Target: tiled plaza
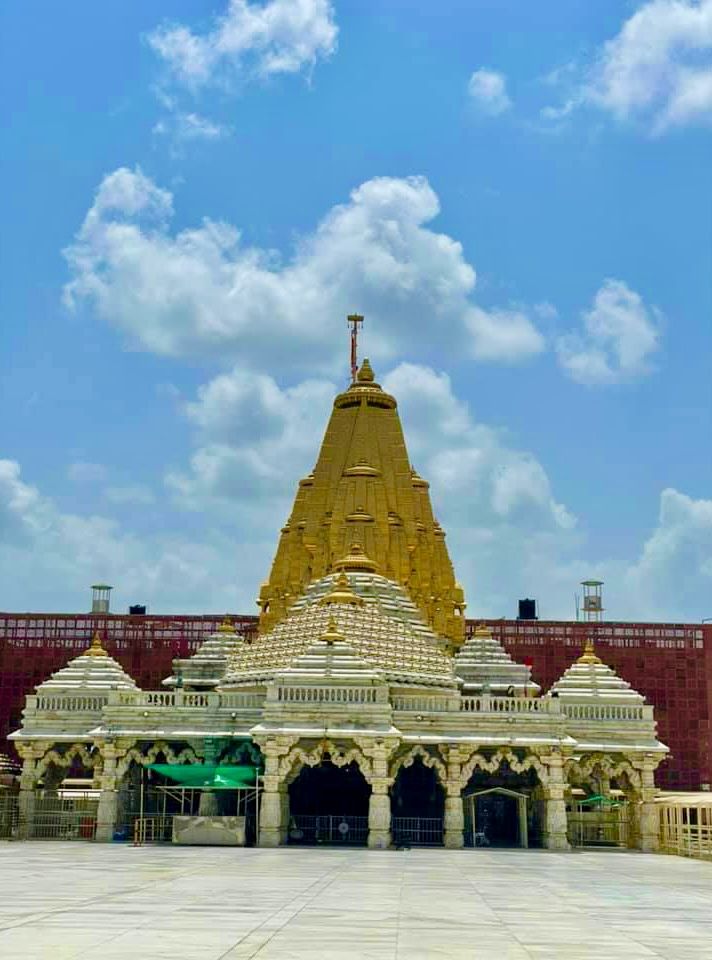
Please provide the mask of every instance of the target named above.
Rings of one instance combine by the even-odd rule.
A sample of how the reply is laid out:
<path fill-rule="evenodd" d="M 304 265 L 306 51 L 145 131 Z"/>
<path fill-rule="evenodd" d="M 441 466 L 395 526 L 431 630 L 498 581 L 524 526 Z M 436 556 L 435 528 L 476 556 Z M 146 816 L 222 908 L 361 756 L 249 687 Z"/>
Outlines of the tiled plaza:
<path fill-rule="evenodd" d="M 82 958 L 153 960 L 293 960 L 457 958 L 503 960 L 602 960 L 655 957 L 677 960 L 712 959 L 712 864 L 678 858 L 621 852 L 470 851 L 414 850 L 403 852 L 324 849 L 238 850 L 31 842 L 0 844 L 0 957 L 4 960 L 75 960 Z"/>

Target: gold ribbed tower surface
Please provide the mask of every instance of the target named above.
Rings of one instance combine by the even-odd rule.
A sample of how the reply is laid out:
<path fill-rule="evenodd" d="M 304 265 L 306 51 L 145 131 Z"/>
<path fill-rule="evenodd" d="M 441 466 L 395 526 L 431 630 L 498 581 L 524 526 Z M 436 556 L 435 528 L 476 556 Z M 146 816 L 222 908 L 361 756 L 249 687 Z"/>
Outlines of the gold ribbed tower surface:
<path fill-rule="evenodd" d="M 395 399 L 376 384 L 370 363 L 366 358 L 349 388 L 337 396 L 313 473 L 300 480 L 291 515 L 282 531 L 269 578 L 259 590 L 260 632 L 272 630 L 311 582 L 344 567 L 344 557 L 369 558 L 375 573 L 403 585 L 434 631 L 458 646 L 464 640 L 464 590 L 456 583 L 442 528 L 433 516 L 428 483 L 411 468 Z"/>

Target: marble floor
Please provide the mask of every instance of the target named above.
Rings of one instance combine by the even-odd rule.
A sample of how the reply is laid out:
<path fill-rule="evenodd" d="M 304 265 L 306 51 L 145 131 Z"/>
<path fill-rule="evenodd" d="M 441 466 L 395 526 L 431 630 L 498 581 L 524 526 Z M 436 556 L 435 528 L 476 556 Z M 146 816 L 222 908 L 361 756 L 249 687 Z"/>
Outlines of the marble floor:
<path fill-rule="evenodd" d="M 210 848 L 137 847 L 78 843 L 0 843 L 0 959 L 5 960 L 125 960 L 249 960 L 396 960 L 460 958 L 498 960 L 633 960 L 658 957 L 667 960 L 712 960 L 712 864 L 679 858 L 623 852 L 470 851 L 414 850 L 403 852 L 325 849 L 242 850 Z"/>

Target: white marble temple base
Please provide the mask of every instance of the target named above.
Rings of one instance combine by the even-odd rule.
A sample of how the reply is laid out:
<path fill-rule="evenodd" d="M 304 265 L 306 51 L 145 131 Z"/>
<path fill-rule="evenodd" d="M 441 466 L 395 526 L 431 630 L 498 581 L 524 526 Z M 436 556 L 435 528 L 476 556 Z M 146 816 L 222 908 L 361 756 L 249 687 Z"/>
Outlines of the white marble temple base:
<path fill-rule="evenodd" d="M 245 846 L 245 818 L 233 816 L 175 816 L 173 820 L 173 843 L 181 845 L 226 846 Z"/>

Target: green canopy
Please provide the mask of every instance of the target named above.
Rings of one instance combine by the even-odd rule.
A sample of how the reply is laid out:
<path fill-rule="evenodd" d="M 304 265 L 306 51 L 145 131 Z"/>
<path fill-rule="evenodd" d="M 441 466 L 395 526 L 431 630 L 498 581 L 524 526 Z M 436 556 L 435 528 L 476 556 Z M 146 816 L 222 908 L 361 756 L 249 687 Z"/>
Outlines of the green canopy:
<path fill-rule="evenodd" d="M 231 765 L 199 764 L 151 764 L 148 768 L 165 776 L 184 787 L 196 789 L 225 790 L 231 790 L 242 789 L 255 786 L 257 772 L 257 768 L 251 765 Z"/>
<path fill-rule="evenodd" d="M 619 800 L 601 795 L 595 795 L 578 801 L 580 805 L 584 805 L 596 803 L 602 805 L 617 806 L 621 803 Z"/>

